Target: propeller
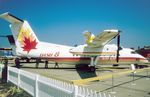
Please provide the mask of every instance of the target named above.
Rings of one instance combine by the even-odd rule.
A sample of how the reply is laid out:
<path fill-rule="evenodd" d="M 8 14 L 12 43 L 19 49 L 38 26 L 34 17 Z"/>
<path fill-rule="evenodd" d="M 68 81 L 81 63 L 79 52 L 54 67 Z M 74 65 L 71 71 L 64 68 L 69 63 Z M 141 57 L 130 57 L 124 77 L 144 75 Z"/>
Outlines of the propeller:
<path fill-rule="evenodd" d="M 118 64 L 119 61 L 119 56 L 120 44 L 120 30 L 117 37 L 117 51 L 116 60 Z"/>

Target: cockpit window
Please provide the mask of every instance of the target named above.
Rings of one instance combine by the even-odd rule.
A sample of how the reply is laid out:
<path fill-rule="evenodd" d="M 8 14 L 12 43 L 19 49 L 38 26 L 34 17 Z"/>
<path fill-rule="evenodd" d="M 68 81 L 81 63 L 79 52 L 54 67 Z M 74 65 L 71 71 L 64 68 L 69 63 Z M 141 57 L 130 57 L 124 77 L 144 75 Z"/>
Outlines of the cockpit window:
<path fill-rule="evenodd" d="M 122 50 L 124 48 L 120 47 L 119 46 L 119 50 Z"/>
<path fill-rule="evenodd" d="M 134 51 L 131 51 L 131 54 L 138 54 Z"/>

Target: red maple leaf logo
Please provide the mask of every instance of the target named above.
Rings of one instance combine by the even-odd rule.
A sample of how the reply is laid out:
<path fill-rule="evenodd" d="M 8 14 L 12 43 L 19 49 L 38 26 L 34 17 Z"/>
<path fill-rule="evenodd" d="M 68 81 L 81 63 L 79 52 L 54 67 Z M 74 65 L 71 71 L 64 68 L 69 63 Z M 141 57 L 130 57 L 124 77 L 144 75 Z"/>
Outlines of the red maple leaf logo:
<path fill-rule="evenodd" d="M 27 51 L 28 54 L 32 49 L 36 49 L 36 45 L 37 45 L 36 39 L 32 40 L 30 38 L 24 37 L 24 41 L 22 42 L 24 42 L 24 46 L 22 47 L 23 49 L 23 51 Z"/>

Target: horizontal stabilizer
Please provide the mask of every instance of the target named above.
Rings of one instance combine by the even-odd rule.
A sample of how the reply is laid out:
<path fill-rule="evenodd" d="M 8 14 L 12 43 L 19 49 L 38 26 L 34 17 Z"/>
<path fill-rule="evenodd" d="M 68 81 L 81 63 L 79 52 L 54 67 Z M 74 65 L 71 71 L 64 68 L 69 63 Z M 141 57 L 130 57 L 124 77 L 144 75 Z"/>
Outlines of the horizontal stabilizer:
<path fill-rule="evenodd" d="M 7 13 L 2 14 L 1 13 L 0 18 L 2 18 L 11 23 L 22 23 L 24 21 L 14 16 L 7 12 Z"/>

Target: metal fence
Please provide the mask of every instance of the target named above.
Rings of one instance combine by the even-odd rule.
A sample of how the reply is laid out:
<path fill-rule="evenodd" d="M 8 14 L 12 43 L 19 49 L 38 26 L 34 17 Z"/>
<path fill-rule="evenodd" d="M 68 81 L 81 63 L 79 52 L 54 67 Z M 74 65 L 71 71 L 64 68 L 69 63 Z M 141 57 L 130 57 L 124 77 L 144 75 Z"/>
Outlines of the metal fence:
<path fill-rule="evenodd" d="M 71 83 L 68 83 L 61 81 L 50 78 L 48 78 L 35 74 L 22 70 L 16 68 L 10 67 L 8 67 L 8 74 L 7 78 L 9 82 L 11 82 L 20 88 L 24 90 L 30 94 L 31 95 L 35 97 L 115 97 L 107 93 L 103 93 L 91 90 L 84 87 L 82 87 L 75 85 Z M 4 66 L 0 65 L 0 74 L 2 70 L 2 67 Z"/>

